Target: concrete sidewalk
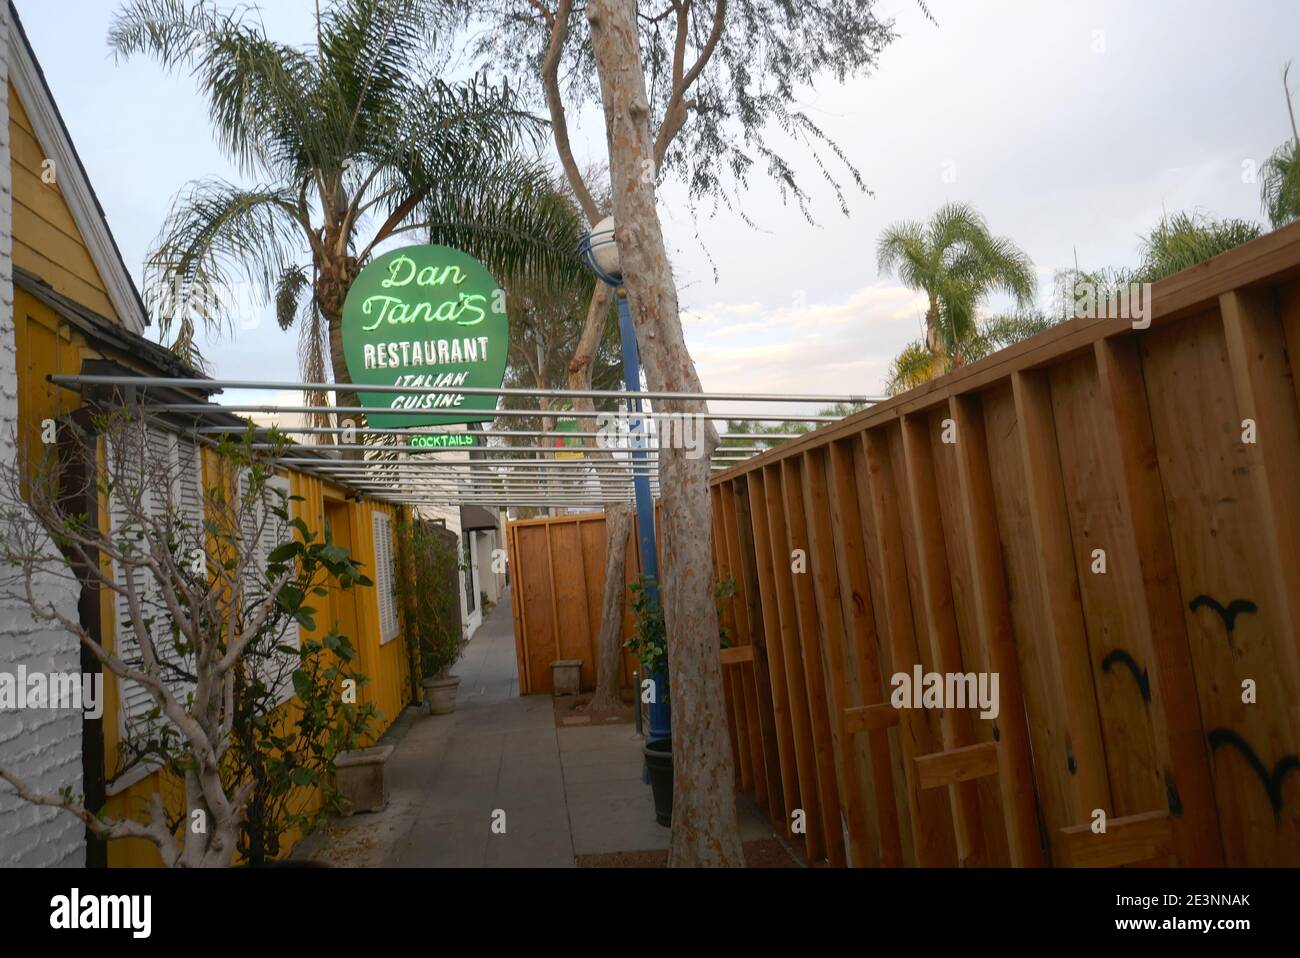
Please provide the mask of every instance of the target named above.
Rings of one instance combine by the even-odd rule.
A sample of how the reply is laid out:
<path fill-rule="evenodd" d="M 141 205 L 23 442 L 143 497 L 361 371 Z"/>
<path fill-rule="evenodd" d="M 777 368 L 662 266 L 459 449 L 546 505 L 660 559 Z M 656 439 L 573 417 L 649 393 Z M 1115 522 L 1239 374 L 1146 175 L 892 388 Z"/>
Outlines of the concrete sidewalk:
<path fill-rule="evenodd" d="M 383 812 L 338 819 L 300 844 L 293 855 L 345 866 L 480 867 L 484 866 L 573 867 L 576 855 L 667 848 L 670 831 L 655 824 L 651 791 L 641 780 L 641 742 L 630 724 L 557 728 L 550 696 L 519 697 L 510 597 L 507 592 L 471 641 L 456 671 L 462 678 L 455 713 L 443 716 L 420 715 L 409 708 L 384 737 L 384 743 L 397 746 L 386 767 L 391 801 Z M 493 833 L 493 823 L 504 815 L 504 834 Z"/>

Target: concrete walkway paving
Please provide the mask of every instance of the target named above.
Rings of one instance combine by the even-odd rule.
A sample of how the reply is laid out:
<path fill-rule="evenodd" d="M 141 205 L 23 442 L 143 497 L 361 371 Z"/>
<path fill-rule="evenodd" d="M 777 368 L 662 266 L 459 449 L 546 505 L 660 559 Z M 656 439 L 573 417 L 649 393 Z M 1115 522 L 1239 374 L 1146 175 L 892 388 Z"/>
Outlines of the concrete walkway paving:
<path fill-rule="evenodd" d="M 383 812 L 337 819 L 302 843 L 293 855 L 348 866 L 388 865 L 422 867 L 572 867 L 578 855 L 667 848 L 670 831 L 655 824 L 651 791 L 642 781 L 641 741 L 630 724 L 557 728 L 550 696 L 519 697 L 509 592 L 473 637 L 456 672 L 462 677 L 454 714 L 429 717 L 409 708 L 384 737 L 384 743 L 397 746 L 386 767 L 391 800 Z M 745 822 L 746 837 L 771 834 L 762 820 Z M 504 821 L 504 833 L 494 833 L 492 823 Z"/>

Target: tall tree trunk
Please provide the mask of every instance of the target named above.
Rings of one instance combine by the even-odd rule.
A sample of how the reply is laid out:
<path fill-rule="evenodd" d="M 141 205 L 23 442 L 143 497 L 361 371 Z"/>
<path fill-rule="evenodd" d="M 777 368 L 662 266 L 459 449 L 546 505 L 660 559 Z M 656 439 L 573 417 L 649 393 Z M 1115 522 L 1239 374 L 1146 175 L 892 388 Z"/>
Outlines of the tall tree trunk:
<path fill-rule="evenodd" d="M 717 614 L 712 595 L 711 508 L 707 485 L 711 455 L 718 444 L 717 432 L 705 420 L 703 456 L 689 459 L 684 449 L 660 449 L 661 517 L 666 573 L 661 594 L 668 640 L 669 688 L 673 726 L 674 797 L 670 866 L 742 866 L 743 854 L 736 815 L 734 771 L 723 705 Z M 606 120 L 614 210 L 620 259 L 650 390 L 700 392 L 699 380 L 685 343 L 677 299 L 655 202 L 650 114 L 638 41 L 635 0 L 591 0 L 587 7 Z M 656 403 L 670 412 L 701 415 L 707 410 L 701 401 Z"/>
<path fill-rule="evenodd" d="M 605 507 L 606 527 L 606 548 L 601 623 L 597 646 L 597 684 L 595 692 L 587 707 L 589 711 L 609 711 L 622 706 L 620 693 L 626 570 L 626 543 L 631 509 L 625 504 L 610 504 Z M 568 369 L 568 389 L 587 390 L 592 387 L 594 361 L 610 315 L 612 290 L 602 281 L 596 280 L 586 320 Z M 593 400 L 578 398 L 573 402 L 576 412 L 594 414 L 595 409 Z M 596 432 L 597 422 L 593 415 L 590 419 L 578 418 L 579 431 Z M 585 454 L 592 460 L 611 460 L 609 453 L 589 451 Z M 603 487 L 606 482 L 603 475 L 598 477 Z M 596 445 L 593 440 L 583 445 Z"/>
<path fill-rule="evenodd" d="M 940 328 L 940 307 L 936 297 L 930 294 L 929 301 L 929 307 L 926 314 L 926 345 L 932 356 L 939 356 L 942 352 L 942 340 Z"/>
<path fill-rule="evenodd" d="M 318 307 L 327 324 L 327 337 L 332 375 L 336 384 L 352 383 L 347 368 L 342 335 L 342 314 L 347 293 L 360 270 L 360 263 L 356 258 L 344 255 L 340 258 L 335 257 L 315 258 L 316 286 L 314 293 Z M 344 407 L 360 407 L 358 394 L 351 390 L 339 390 L 334 393 L 334 405 Z M 365 418 L 358 414 L 336 415 L 336 426 L 341 428 L 343 420 L 350 420 L 359 426 L 365 425 Z M 336 231 L 331 227 L 327 227 L 325 240 L 329 249 L 337 246 Z M 346 453 L 348 458 L 360 458 L 359 451 L 351 450 Z"/>
<path fill-rule="evenodd" d="M 557 417 L 542 415 L 541 420 L 541 432 L 551 432 L 556 431 Z M 544 452 L 534 455 L 539 462 L 538 471 L 541 476 L 542 471 L 549 468 L 543 461 L 549 459 L 554 459 L 554 453 Z M 538 396 L 538 408 L 544 412 L 548 412 L 551 407 L 552 399 L 547 396 Z M 553 478 L 548 478 L 545 482 L 546 489 L 553 498 L 556 493 L 556 483 Z M 547 388 L 544 380 L 540 374 L 534 379 L 538 390 Z M 543 508 L 542 514 L 549 517 L 554 514 L 554 510 L 548 506 Z M 540 446 L 551 445 L 549 438 L 540 442 L 534 442 L 533 445 Z M 537 483 L 539 489 L 542 483 Z"/>
<path fill-rule="evenodd" d="M 351 383 L 346 363 L 342 338 L 341 321 L 341 312 L 333 313 L 323 310 L 328 326 L 328 339 L 331 368 L 335 384 Z M 359 406 L 360 402 L 356 392 L 349 390 L 340 390 L 335 393 L 335 404 L 339 406 Z M 360 417 L 350 413 L 346 418 L 351 418 L 360 424 Z"/>
<path fill-rule="evenodd" d="M 328 325 L 328 340 L 331 366 L 334 382 L 338 384 L 351 382 L 347 369 L 341 333 L 341 313 L 332 314 L 322 309 Z M 357 392 L 350 390 L 337 390 L 334 394 L 334 405 L 340 407 L 360 407 L 360 402 Z M 342 429 L 347 422 L 362 427 L 367 423 L 365 417 L 356 413 L 335 414 L 334 428 Z M 363 452 L 356 447 L 340 450 L 342 457 L 349 460 L 362 460 Z M 325 394 L 315 393 L 304 396 L 307 405 L 318 405 L 324 402 Z M 344 445 L 344 436 L 340 433 L 333 437 L 335 444 Z"/>
<path fill-rule="evenodd" d="M 622 707 L 621 684 L 627 541 L 631 510 L 630 505 L 610 503 L 605 508 L 606 551 L 605 560 L 605 577 L 601 608 L 601 627 L 597 649 L 597 688 L 586 708 L 591 712 L 611 711 Z"/>

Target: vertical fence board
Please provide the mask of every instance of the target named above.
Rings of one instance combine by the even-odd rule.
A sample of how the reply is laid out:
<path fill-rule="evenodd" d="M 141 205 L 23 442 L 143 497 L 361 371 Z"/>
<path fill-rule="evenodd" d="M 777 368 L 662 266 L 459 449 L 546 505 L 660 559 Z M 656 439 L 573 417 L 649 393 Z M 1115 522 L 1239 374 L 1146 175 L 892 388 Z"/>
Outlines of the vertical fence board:
<path fill-rule="evenodd" d="M 775 570 L 765 507 L 767 496 L 762 470 L 754 470 L 745 476 L 747 486 L 746 511 L 751 527 L 760 610 L 763 622 L 762 645 L 765 663 L 761 670 L 768 683 L 775 732 L 783 817 L 782 831 L 793 841 L 795 837 L 791 830 L 793 811 L 799 807 L 798 774 L 795 741 L 786 681 Z"/>
<path fill-rule="evenodd" d="M 1286 713 L 1263 704 L 1297 701 L 1279 661 L 1278 641 L 1294 642 L 1269 588 L 1276 571 L 1264 537 L 1251 447 L 1242 441 L 1242 421 L 1220 315 L 1210 310 L 1169 329 L 1151 331 L 1142 338 L 1142 363 L 1148 385 L 1147 394 L 1170 526 L 1203 723 L 1209 747 L 1225 865 L 1294 863 L 1300 839 L 1300 776 L 1267 785 L 1256 769 L 1271 773 L 1286 756 L 1297 754 L 1296 726 Z M 1254 683 L 1258 704 L 1243 703 L 1242 682 Z"/>
<path fill-rule="evenodd" d="M 1108 817 L 1123 816 L 1167 809 L 1162 740 L 1150 717 L 1164 705 L 1154 701 L 1149 675 L 1153 664 L 1148 633 L 1143 632 L 1141 573 L 1130 545 L 1129 524 L 1118 508 L 1117 477 L 1104 457 L 1101 408 L 1094 356 L 1087 353 L 1053 368 L 1048 375 L 1066 509 L 1090 666 L 1112 804 L 1105 810 Z"/>
<path fill-rule="evenodd" d="M 801 550 L 806 558 L 806 570 L 792 575 L 800 652 L 807 689 L 816 759 L 827 860 L 833 865 L 842 865 L 846 862 L 834 744 L 819 651 L 820 626 L 810 573 L 818 559 L 813 553 L 807 532 L 803 500 L 801 471 L 798 459 L 792 457 L 781 462 L 786 526 L 791 550 Z"/>
<path fill-rule="evenodd" d="M 900 426 L 907 492 L 915 534 L 923 614 L 927 622 L 931 657 L 935 671 L 947 674 L 964 672 L 934 468 L 932 459 L 928 418 L 904 417 Z M 953 823 L 958 865 L 975 866 L 987 864 L 977 781 L 968 780 L 947 787 Z M 944 750 L 952 750 L 975 744 L 971 708 L 945 708 L 940 711 L 941 738 Z"/>
<path fill-rule="evenodd" d="M 737 775 L 741 790 L 748 791 L 754 789 L 755 771 L 753 764 L 754 753 L 750 743 L 751 725 L 743 681 L 736 666 L 723 666 L 723 679 L 729 698 L 729 713 L 732 717 L 736 740 Z M 718 577 L 724 579 L 731 578 L 731 557 L 724 524 L 723 487 L 717 486 L 711 488 L 713 553 Z M 738 630 L 734 599 L 721 604 L 719 615 L 720 626 L 736 636 Z"/>
<path fill-rule="evenodd" d="M 999 674 L 1000 709 L 993 734 L 998 746 L 998 780 L 1009 859 L 1014 866 L 1037 866 L 1043 864 L 1043 858 L 1020 676 L 999 537 L 983 411 L 977 397 L 953 397 L 947 405 L 958 436 L 954 449 L 957 469 L 955 489 L 960 502 L 979 640 L 985 669 Z"/>
<path fill-rule="evenodd" d="M 1176 843 L 1181 864 L 1201 866 L 1223 865 L 1223 859 L 1211 777 L 1177 575 L 1147 402 L 1137 338 L 1098 341 L 1094 349 L 1100 395 L 1098 403 L 1103 454 L 1116 481 L 1116 499 L 1140 572 L 1141 600 L 1133 610 L 1131 624 L 1139 637 L 1145 637 L 1155 666 L 1150 675 L 1152 711 L 1164 762 L 1165 805 L 1174 816 Z"/>
<path fill-rule="evenodd" d="M 929 437 L 931 462 L 937 487 L 941 492 L 936 498 L 943 537 L 958 635 L 958 649 L 963 672 L 979 674 L 992 672 L 980 637 L 966 528 L 959 491 L 960 485 L 955 449 L 959 440 L 955 423 L 946 404 L 929 413 Z M 998 775 L 990 775 L 974 779 L 985 846 L 985 861 L 989 866 L 1007 866 L 1010 861 L 1002 796 Z M 998 746 L 995 729 L 998 718 L 985 718 L 978 710 L 970 716 L 970 745 L 989 744 L 996 750 Z M 998 702 L 1005 701 L 999 677 Z"/>
<path fill-rule="evenodd" d="M 860 866 L 877 863 L 878 855 L 873 849 L 868 818 L 874 819 L 874 796 L 865 785 L 865 769 L 860 742 L 842 729 L 844 710 L 850 705 L 845 650 L 847 642 L 835 541 L 833 537 L 826 476 L 825 453 L 819 450 L 802 456 L 802 488 L 809 544 L 809 566 L 820 628 L 820 642 L 814 640 L 822 670 L 828 702 L 831 737 L 835 747 L 837 776 L 841 809 L 847 823 L 851 863 Z"/>
<path fill-rule="evenodd" d="M 1271 573 L 1267 581 L 1271 598 L 1276 604 L 1284 635 L 1300 636 L 1300 503 L 1295 494 L 1300 475 L 1300 435 L 1292 377 L 1276 294 L 1272 291 L 1233 291 L 1221 296 L 1221 309 L 1239 415 L 1256 423 L 1256 441 L 1247 444 L 1249 467 L 1260 511 L 1262 539 L 1271 561 Z M 1278 661 L 1290 692 L 1292 726 L 1300 725 L 1300 642 L 1278 642 Z"/>
<path fill-rule="evenodd" d="M 728 559 L 728 578 L 735 580 L 736 590 L 730 601 L 735 621 L 735 637 L 738 645 L 750 645 L 752 636 L 749 605 L 744 594 L 746 588 L 737 533 L 733 486 L 729 482 L 719 486 L 721 513 L 721 530 Z M 753 673 L 748 664 L 741 662 L 730 667 L 744 706 L 751 773 L 756 802 L 761 806 L 768 805 L 767 774 L 765 763 L 763 731 L 760 720 Z"/>
<path fill-rule="evenodd" d="M 1068 519 L 1049 381 L 1042 371 L 1013 373 L 1012 384 L 1031 526 L 1039 564 L 1038 581 L 1045 613 L 1047 649 L 1055 685 L 1061 697 L 1065 721 L 1063 742 L 1069 779 L 1069 826 L 1091 822 L 1093 810 L 1112 807 L 1081 606 Z"/>
<path fill-rule="evenodd" d="M 792 551 L 785 518 L 784 478 L 780 467 L 774 466 L 763 469 L 766 497 L 765 507 L 775 580 L 782 655 L 794 736 L 800 808 L 806 821 L 805 852 L 810 861 L 817 861 L 825 855 L 824 823 L 821 811 L 815 742 L 813 737 L 812 720 L 800 649 L 799 626 L 791 565 Z"/>
<path fill-rule="evenodd" d="M 877 633 L 864 536 L 857 495 L 857 482 L 852 444 L 836 443 L 829 444 L 828 494 L 843 617 L 848 637 L 844 649 L 845 705 L 880 705 L 884 700 L 885 677 L 881 673 L 880 639 Z M 850 752 L 860 754 L 869 790 L 868 803 L 869 824 L 876 862 L 887 867 L 901 866 L 904 862 L 887 728 L 859 733 L 860 742 L 851 743 Z"/>
<path fill-rule="evenodd" d="M 788 820 L 784 806 L 777 729 L 775 720 L 765 631 L 750 506 L 748 484 L 742 480 L 733 485 L 733 502 L 740 569 L 738 588 L 743 584 L 753 658 L 746 666 L 751 675 L 762 744 L 769 815 L 775 827 L 784 828 Z"/>
<path fill-rule="evenodd" d="M 1055 851 L 1060 830 L 1075 823 L 1069 808 L 1069 775 L 1065 739 L 1066 724 L 1053 668 L 1039 582 L 1038 556 L 1031 525 L 1024 470 L 1019 445 L 1015 405 L 1010 386 L 1001 386 L 982 395 L 987 454 L 1010 613 L 1030 739 L 1041 820 L 1051 851 Z"/>
<path fill-rule="evenodd" d="M 552 592 L 557 630 L 557 659 L 576 659 L 581 661 L 580 683 L 582 688 L 593 688 L 596 681 L 596 649 L 588 614 L 587 585 L 582 567 L 580 535 L 577 522 L 551 523 L 546 524 L 552 569 Z"/>
<path fill-rule="evenodd" d="M 889 655 L 889 673 L 912 675 L 913 666 L 920 663 L 906 567 L 905 546 L 891 451 L 887 438 L 872 431 L 862 433 L 875 538 L 875 557 L 882 583 L 881 593 Z M 896 731 L 903 773 L 906 783 L 916 864 L 924 866 L 956 864 L 956 855 L 950 815 L 944 795 L 934 790 L 921 790 L 914 759 L 937 750 L 937 742 L 924 713 L 916 709 L 902 709 Z"/>
<path fill-rule="evenodd" d="M 551 662 L 558 658 L 555 621 L 551 593 L 551 565 L 545 528 L 534 525 L 516 527 L 519 563 L 516 567 L 516 582 L 519 588 L 517 599 L 524 602 L 527 628 L 525 651 L 527 662 L 527 691 L 531 693 L 551 692 L 552 687 Z M 535 574 L 520 574 L 523 569 L 535 570 Z"/>
<path fill-rule="evenodd" d="M 522 589 L 518 584 L 518 576 L 523 567 L 519 554 L 518 540 L 518 528 L 514 525 L 509 525 L 506 534 L 508 549 L 508 564 L 511 571 L 512 603 L 511 601 L 517 664 L 517 677 L 522 695 L 529 687 L 529 663 L 526 650 L 529 633 L 526 615 L 526 604 L 523 600 Z"/>
<path fill-rule="evenodd" d="M 854 477 L 870 592 L 872 596 L 872 611 L 878 643 L 880 701 L 888 704 L 891 692 L 890 683 L 892 673 L 892 621 L 889 617 L 889 579 L 882 565 L 883 550 L 881 544 L 884 533 L 876 524 L 874 490 L 869 480 L 870 468 L 867 452 L 868 439 L 864 432 L 848 441 L 853 453 Z M 898 813 L 899 844 L 905 866 L 919 865 L 916 856 L 917 842 L 912 823 L 913 805 L 911 783 L 904 765 L 902 750 L 902 730 L 881 728 L 871 733 L 873 745 L 882 739 L 888 747 L 886 755 L 894 789 L 894 806 Z"/>

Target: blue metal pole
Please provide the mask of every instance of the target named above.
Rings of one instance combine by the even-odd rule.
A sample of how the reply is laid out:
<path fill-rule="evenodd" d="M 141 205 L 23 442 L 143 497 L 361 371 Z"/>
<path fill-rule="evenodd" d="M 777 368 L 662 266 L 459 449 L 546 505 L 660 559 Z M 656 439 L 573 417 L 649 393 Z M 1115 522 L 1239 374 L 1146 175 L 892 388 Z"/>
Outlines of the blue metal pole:
<path fill-rule="evenodd" d="M 646 597 L 652 608 L 659 607 L 657 554 L 653 503 L 648 476 L 641 467 L 646 464 L 644 420 L 637 416 L 629 424 L 631 455 L 635 469 L 634 486 L 637 511 L 638 536 L 643 574 L 646 584 Z M 637 341 L 625 290 L 620 287 L 617 294 L 625 389 L 629 392 L 640 392 L 640 371 Z M 666 689 L 667 673 L 650 673 L 647 677 L 653 682 L 654 700 L 648 705 L 649 725 L 647 742 L 669 738 L 671 734 L 670 708 L 661 691 Z M 641 399 L 632 400 L 634 413 L 642 410 Z"/>

